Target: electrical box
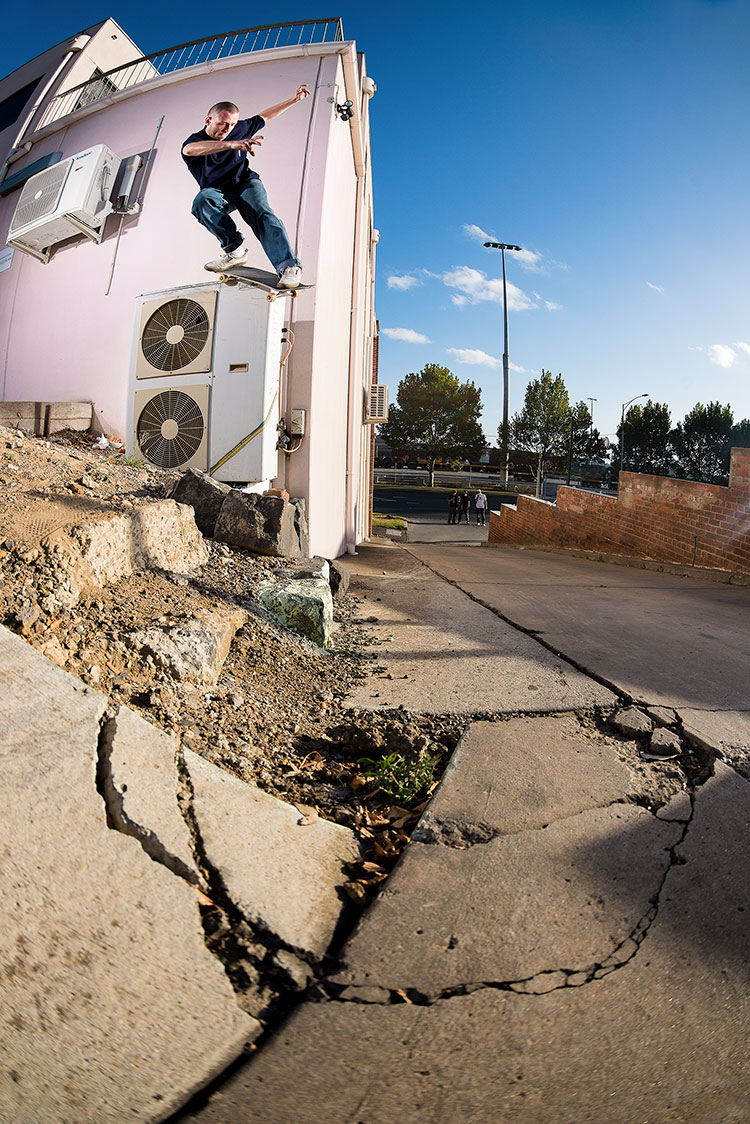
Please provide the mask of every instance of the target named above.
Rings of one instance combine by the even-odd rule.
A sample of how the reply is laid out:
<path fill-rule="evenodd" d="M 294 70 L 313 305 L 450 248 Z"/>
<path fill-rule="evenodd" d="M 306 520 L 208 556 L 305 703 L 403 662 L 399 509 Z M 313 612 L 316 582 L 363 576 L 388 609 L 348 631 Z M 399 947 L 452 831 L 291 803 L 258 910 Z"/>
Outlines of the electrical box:
<path fill-rule="evenodd" d="M 303 409 L 292 409 L 290 417 L 290 433 L 292 437 L 302 437 L 305 435 L 306 423 L 306 411 Z"/>

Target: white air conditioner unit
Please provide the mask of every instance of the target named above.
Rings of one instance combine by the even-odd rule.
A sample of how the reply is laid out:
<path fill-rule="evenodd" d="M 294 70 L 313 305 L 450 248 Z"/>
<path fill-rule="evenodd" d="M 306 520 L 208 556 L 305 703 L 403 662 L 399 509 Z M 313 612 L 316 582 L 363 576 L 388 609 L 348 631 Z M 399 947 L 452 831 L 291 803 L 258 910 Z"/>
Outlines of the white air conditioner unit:
<path fill-rule="evenodd" d="M 110 197 L 121 160 L 104 144 L 92 147 L 35 174 L 24 185 L 12 218 L 7 240 L 8 244 L 46 263 L 49 259 L 51 248 L 74 235 L 81 234 L 96 242 L 101 241 L 103 226 L 112 209 Z"/>
<path fill-rule="evenodd" d="M 278 472 L 277 436 L 279 372 L 285 300 L 269 301 L 263 291 L 249 288 L 229 287 L 219 284 L 195 286 L 140 296 L 137 307 L 128 408 L 127 452 L 165 469 L 214 469 L 213 479 L 235 483 L 269 484 Z"/>
<path fill-rule="evenodd" d="M 365 424 L 372 424 L 385 422 L 388 418 L 388 389 L 386 384 L 371 384 L 365 412 Z"/>

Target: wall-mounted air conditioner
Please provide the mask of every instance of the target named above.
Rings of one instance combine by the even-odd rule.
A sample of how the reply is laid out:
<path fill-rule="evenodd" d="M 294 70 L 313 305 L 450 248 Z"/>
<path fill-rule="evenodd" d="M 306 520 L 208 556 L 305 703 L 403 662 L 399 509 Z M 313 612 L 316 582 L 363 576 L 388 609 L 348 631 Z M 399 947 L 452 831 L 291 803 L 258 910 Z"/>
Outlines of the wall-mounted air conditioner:
<path fill-rule="evenodd" d="M 386 422 L 388 418 L 388 389 L 386 385 L 377 383 L 370 386 L 369 393 L 366 400 L 365 413 L 365 424 L 373 424 Z"/>
<path fill-rule="evenodd" d="M 277 437 L 279 374 L 285 301 L 269 301 L 262 290 L 228 287 L 217 283 L 148 294 L 138 298 L 128 403 L 127 452 L 162 468 L 184 470 L 191 467 L 213 472 L 214 479 L 235 483 L 269 483 L 278 473 Z M 227 457 L 240 444 L 237 452 Z"/>
<path fill-rule="evenodd" d="M 25 183 L 12 218 L 7 240 L 8 244 L 45 262 L 49 260 L 52 247 L 74 235 L 82 234 L 96 242 L 101 241 L 103 226 L 112 209 L 110 196 L 120 164 L 119 158 L 105 145 L 97 145 L 64 160 L 34 175 Z"/>

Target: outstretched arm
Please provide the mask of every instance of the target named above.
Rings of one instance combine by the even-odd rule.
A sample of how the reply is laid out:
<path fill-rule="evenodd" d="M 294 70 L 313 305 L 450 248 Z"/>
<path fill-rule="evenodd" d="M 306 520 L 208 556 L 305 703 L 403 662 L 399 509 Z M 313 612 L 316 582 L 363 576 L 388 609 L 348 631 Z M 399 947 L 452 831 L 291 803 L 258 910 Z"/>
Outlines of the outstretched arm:
<path fill-rule="evenodd" d="M 260 111 L 258 115 L 266 121 L 274 119 L 293 105 L 309 96 L 310 92 L 306 84 L 301 84 L 297 89 L 294 95 L 287 100 Z"/>
<path fill-rule="evenodd" d="M 231 141 L 213 140 L 194 142 L 184 145 L 182 151 L 184 156 L 201 156 L 232 149 L 245 151 L 254 156 L 254 146 L 259 146 L 262 142 L 263 138 L 261 134 L 257 134 L 251 138 Z"/>

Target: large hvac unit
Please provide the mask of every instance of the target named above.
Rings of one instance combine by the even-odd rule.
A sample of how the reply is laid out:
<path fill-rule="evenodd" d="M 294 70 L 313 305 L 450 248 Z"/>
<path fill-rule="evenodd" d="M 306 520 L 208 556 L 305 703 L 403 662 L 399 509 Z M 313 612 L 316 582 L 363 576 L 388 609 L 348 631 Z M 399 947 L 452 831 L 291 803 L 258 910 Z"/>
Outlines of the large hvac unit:
<path fill-rule="evenodd" d="M 235 483 L 269 483 L 278 473 L 277 436 L 279 378 L 285 300 L 269 300 L 263 290 L 226 286 L 216 283 L 144 295 L 138 299 L 130 383 L 127 452 L 162 468 L 183 470 L 192 467 L 211 472 L 214 479 Z"/>
<path fill-rule="evenodd" d="M 45 262 L 49 260 L 51 248 L 74 235 L 83 234 L 95 242 L 100 242 L 106 217 L 112 212 L 111 193 L 120 164 L 119 158 L 105 145 L 101 144 L 74 155 L 30 177 L 24 185 L 12 218 L 7 240 L 8 244 Z"/>

